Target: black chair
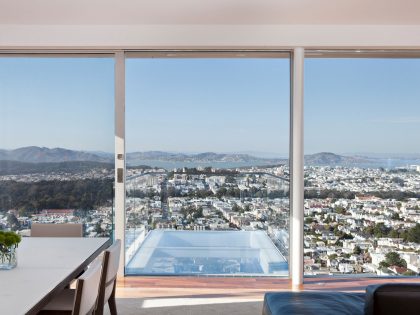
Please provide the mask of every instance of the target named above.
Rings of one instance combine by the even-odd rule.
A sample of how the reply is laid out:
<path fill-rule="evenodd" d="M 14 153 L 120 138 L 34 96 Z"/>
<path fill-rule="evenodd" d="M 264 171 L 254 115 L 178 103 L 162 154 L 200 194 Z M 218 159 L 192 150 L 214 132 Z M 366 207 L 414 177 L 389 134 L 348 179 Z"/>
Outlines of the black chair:
<path fill-rule="evenodd" d="M 78 278 L 76 289 L 65 289 L 42 309 L 37 315 L 85 315 L 94 313 L 98 296 L 100 281 L 102 270 L 102 259 L 96 259 L 91 264 L 86 272 Z"/>
<path fill-rule="evenodd" d="M 116 279 L 120 260 L 121 242 L 120 240 L 116 240 L 109 248 L 104 251 L 103 255 L 103 270 L 100 283 L 98 301 L 95 313 L 95 315 L 102 315 L 104 311 L 104 306 L 108 303 L 111 315 L 117 315 L 116 303 L 115 299 Z"/>
<path fill-rule="evenodd" d="M 83 237 L 83 224 L 73 223 L 66 224 L 36 223 L 32 223 L 31 228 L 31 237 Z"/>

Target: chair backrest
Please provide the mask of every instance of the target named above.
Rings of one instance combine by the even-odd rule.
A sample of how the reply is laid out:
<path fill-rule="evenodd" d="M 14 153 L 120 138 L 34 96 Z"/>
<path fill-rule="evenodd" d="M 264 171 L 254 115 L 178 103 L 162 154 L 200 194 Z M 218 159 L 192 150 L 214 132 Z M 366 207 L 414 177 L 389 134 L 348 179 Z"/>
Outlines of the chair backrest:
<path fill-rule="evenodd" d="M 109 248 L 104 251 L 103 266 L 103 270 L 100 287 L 98 307 L 102 307 L 106 304 L 112 293 L 114 289 L 117 274 L 120 260 L 121 242 L 120 240 L 116 240 Z"/>
<path fill-rule="evenodd" d="M 83 224 L 74 223 L 66 224 L 53 224 L 47 223 L 49 224 L 39 223 L 32 223 L 31 228 L 31 237 L 83 237 Z"/>
<path fill-rule="evenodd" d="M 95 259 L 89 266 L 88 270 L 84 273 L 78 278 L 76 288 L 76 292 L 74 302 L 72 315 L 82 315 L 91 314 L 95 310 L 98 297 L 102 268 L 102 259 Z"/>

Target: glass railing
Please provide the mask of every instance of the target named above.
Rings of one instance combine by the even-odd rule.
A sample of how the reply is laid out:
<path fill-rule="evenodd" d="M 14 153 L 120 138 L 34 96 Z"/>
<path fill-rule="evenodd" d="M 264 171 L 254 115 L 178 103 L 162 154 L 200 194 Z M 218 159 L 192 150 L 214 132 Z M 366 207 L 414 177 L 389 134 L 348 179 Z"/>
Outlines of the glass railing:
<path fill-rule="evenodd" d="M 164 230 L 152 230 L 147 235 L 136 252 L 128 257 L 131 247 L 128 248 L 126 254 L 128 259 L 125 272 L 129 274 L 158 275 L 225 275 L 248 276 L 288 276 L 288 263 L 286 259 L 280 252 L 264 231 L 186 231 Z M 143 236 L 139 235 L 138 239 Z"/>

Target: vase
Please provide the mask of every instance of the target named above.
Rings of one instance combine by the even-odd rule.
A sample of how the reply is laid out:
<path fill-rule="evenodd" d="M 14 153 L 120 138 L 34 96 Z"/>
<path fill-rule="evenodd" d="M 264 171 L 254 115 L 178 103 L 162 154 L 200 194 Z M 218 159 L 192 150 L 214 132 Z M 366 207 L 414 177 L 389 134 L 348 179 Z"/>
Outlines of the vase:
<path fill-rule="evenodd" d="M 0 245 L 0 270 L 9 270 L 15 268 L 17 265 L 17 246 L 13 245 L 8 247 L 1 244 Z"/>

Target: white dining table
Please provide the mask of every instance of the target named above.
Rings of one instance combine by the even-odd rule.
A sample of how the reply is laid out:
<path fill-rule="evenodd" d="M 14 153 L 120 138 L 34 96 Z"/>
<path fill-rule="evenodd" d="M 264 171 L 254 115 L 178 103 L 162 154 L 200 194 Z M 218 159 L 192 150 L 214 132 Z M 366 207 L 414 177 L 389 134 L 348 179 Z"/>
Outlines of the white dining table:
<path fill-rule="evenodd" d="M 22 239 L 17 251 L 18 259 L 17 267 L 11 270 L 0 270 L 0 315 L 12 315 L 35 314 L 75 278 L 105 249 L 111 244 L 110 238 L 72 238 L 28 237 Z"/>

